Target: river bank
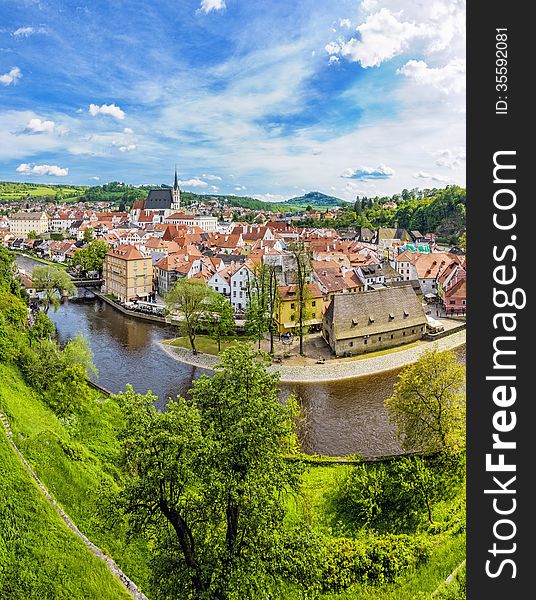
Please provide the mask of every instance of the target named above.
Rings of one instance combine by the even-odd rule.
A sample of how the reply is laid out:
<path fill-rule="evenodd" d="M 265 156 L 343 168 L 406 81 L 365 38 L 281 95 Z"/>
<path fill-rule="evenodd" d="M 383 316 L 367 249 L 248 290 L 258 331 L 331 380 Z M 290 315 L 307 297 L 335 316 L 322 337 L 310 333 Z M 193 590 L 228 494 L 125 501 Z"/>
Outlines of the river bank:
<path fill-rule="evenodd" d="M 273 372 L 279 373 L 281 382 L 288 383 L 302 383 L 331 382 L 374 375 L 399 369 L 408 364 L 416 362 L 423 352 L 429 349 L 436 348 L 441 351 L 454 349 L 466 344 L 466 333 L 465 329 L 431 342 L 422 342 L 421 344 L 379 356 L 349 358 L 345 359 L 333 359 L 323 364 L 307 365 L 272 365 L 268 368 Z M 206 354 L 199 354 L 195 355 L 188 349 L 169 345 L 164 340 L 158 343 L 164 351 L 175 360 L 194 366 L 212 371 L 219 361 L 217 356 Z"/>

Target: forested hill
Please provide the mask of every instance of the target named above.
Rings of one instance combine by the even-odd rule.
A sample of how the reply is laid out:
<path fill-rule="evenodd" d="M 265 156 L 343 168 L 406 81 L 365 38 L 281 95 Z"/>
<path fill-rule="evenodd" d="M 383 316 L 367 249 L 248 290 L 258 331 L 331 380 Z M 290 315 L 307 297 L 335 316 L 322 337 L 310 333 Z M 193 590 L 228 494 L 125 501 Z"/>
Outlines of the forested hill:
<path fill-rule="evenodd" d="M 316 191 L 309 192 L 299 197 L 294 197 L 278 204 L 280 206 L 289 206 L 287 205 L 303 208 L 310 207 L 314 209 L 324 208 L 330 208 L 349 205 L 349 203 L 339 198 L 327 195 Z"/>

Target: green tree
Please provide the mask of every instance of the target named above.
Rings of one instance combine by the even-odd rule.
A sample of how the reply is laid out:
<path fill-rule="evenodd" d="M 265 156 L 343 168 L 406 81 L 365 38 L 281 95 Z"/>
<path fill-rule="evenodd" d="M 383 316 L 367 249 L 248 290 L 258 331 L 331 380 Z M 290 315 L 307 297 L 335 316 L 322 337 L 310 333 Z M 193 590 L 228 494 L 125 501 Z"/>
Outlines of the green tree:
<path fill-rule="evenodd" d="M 88 227 L 84 230 L 83 237 L 83 241 L 88 244 L 94 240 L 94 231 L 92 227 Z"/>
<path fill-rule="evenodd" d="M 289 249 L 293 255 L 295 271 L 296 299 L 297 308 L 296 313 L 297 318 L 296 320 L 299 339 L 299 349 L 300 355 L 303 355 L 303 340 L 307 330 L 307 321 L 309 317 L 307 313 L 307 303 L 310 298 L 309 280 L 312 271 L 311 258 L 311 253 L 302 240 L 299 240 L 289 245 Z"/>
<path fill-rule="evenodd" d="M 218 354 L 221 350 L 221 339 L 231 334 L 235 331 L 234 313 L 232 305 L 226 297 L 219 293 L 215 292 L 209 300 L 207 312 L 207 322 L 209 334 L 212 338 L 217 340 L 218 344 Z"/>
<path fill-rule="evenodd" d="M 104 240 L 97 239 L 92 241 L 85 247 L 76 251 L 71 262 L 71 266 L 75 268 L 79 268 L 83 273 L 96 272 L 101 276 L 102 274 L 105 257 L 110 248 Z"/>
<path fill-rule="evenodd" d="M 298 462 L 285 460 L 283 446 L 289 430 L 290 411 L 278 399 L 277 377 L 267 372 L 265 363 L 258 360 L 246 346 L 237 345 L 222 352 L 220 364 L 211 378 L 204 376 L 194 382 L 189 401 L 181 398 L 169 402 L 167 411 L 159 412 L 154 408 L 155 396 L 135 394 L 131 387 L 117 397 L 125 415 L 125 425 L 121 435 L 121 462 L 125 475 L 125 486 L 119 495 L 118 505 L 127 516 L 132 532 L 149 534 L 155 542 L 153 563 L 155 584 L 153 594 L 156 599 L 176 597 L 224 599 L 233 598 L 254 599 L 265 593 L 267 585 L 278 581 L 278 575 L 266 556 L 278 553 L 285 514 L 285 500 L 290 492 L 296 492 L 301 468 Z"/>
<path fill-rule="evenodd" d="M 176 314 L 179 318 L 179 325 L 184 334 L 188 336 L 191 346 L 193 354 L 197 355 L 197 350 L 195 346 L 195 338 L 201 326 L 206 319 L 208 308 L 213 292 L 208 286 L 201 281 L 183 278 L 178 280 L 166 295 L 164 299 L 168 314 Z"/>
<path fill-rule="evenodd" d="M 386 400 L 386 405 L 390 418 L 395 424 L 404 449 L 425 454 L 444 453 L 456 453 L 465 448 L 465 366 L 458 361 L 454 353 L 447 351 L 428 350 L 422 354 L 414 364 L 406 366 L 401 372 L 392 397 Z"/>
<path fill-rule="evenodd" d="M 35 230 L 32 230 L 27 234 L 27 238 L 30 239 L 34 240 L 37 239 L 38 235 L 36 231 Z"/>
<path fill-rule="evenodd" d="M 29 335 L 30 343 L 44 339 L 51 339 L 55 335 L 56 329 L 52 320 L 42 311 L 38 311 L 28 332 Z"/>
<path fill-rule="evenodd" d="M 57 267 L 51 266 L 39 266 L 34 268 L 32 275 L 33 284 L 36 290 L 44 292 L 44 297 L 41 301 L 47 313 L 52 304 L 55 312 L 60 304 L 60 299 L 61 295 L 69 295 L 77 290 L 67 272 Z"/>
<path fill-rule="evenodd" d="M 466 237 L 466 232 L 464 232 L 460 237 L 458 241 L 458 246 L 459 244 L 460 249 L 466 252 L 467 246 Z"/>

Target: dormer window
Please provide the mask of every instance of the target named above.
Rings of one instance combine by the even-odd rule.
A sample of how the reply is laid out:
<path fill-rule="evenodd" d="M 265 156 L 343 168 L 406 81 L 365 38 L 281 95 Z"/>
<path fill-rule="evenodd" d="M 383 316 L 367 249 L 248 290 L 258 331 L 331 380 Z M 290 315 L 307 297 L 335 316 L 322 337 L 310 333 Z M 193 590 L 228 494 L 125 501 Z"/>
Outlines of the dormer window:
<path fill-rule="evenodd" d="M 393 313 L 389 313 L 389 319 L 392 320 L 395 318 Z"/>
<path fill-rule="evenodd" d="M 374 323 L 375 319 L 374 315 L 369 315 L 369 321 L 370 323 Z"/>
<path fill-rule="evenodd" d="M 404 310 L 404 317 L 408 317 L 409 316 L 409 312 L 406 310 Z"/>
<path fill-rule="evenodd" d="M 352 326 L 357 326 L 358 324 L 358 320 L 356 319 L 352 319 Z"/>

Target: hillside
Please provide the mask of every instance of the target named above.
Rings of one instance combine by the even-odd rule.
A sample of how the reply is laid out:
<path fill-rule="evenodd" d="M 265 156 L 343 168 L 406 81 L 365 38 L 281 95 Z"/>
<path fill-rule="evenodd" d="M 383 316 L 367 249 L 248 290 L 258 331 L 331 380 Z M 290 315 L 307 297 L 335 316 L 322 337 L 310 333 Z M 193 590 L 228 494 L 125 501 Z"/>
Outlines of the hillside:
<path fill-rule="evenodd" d="M 0 514 L 0 597 L 12 600 L 25 600 L 50 598 L 70 600 L 95 599 L 125 600 L 131 597 L 113 576 L 104 563 L 89 552 L 82 541 L 66 526 L 56 511 L 47 501 L 13 450 L 0 426 Z"/>
<path fill-rule="evenodd" d="M 338 198 L 321 193 L 321 192 L 314 191 L 306 193 L 302 196 L 291 198 L 279 204 L 279 206 L 284 206 L 289 205 L 304 208 L 310 206 L 317 209 L 322 208 L 330 208 L 342 206 L 349 206 L 348 202 Z"/>
<path fill-rule="evenodd" d="M 62 201 L 71 200 L 81 196 L 87 188 L 87 186 L 54 185 L 14 182 L 0 182 L 0 202 L 34 200 L 55 200 Z"/>

